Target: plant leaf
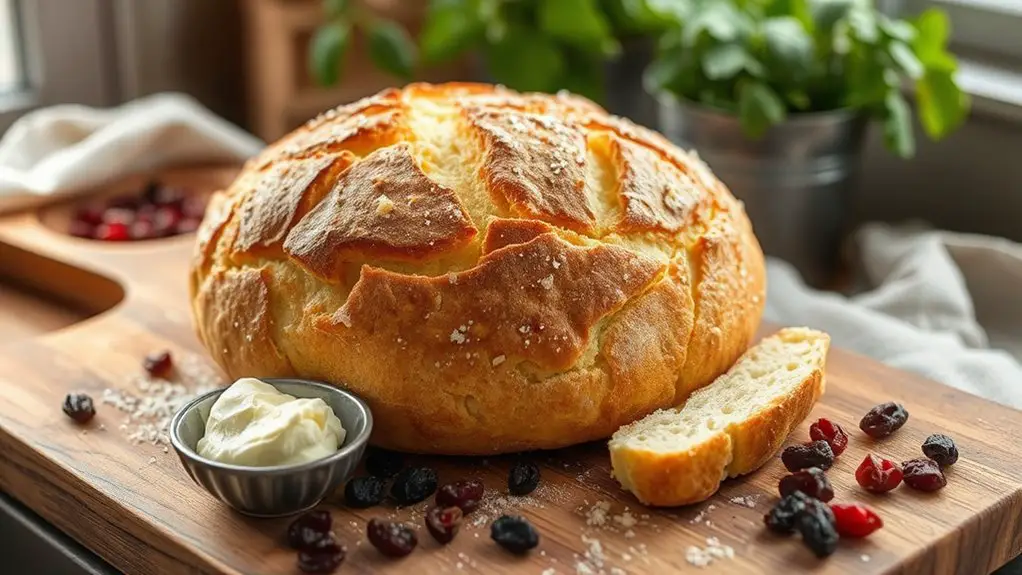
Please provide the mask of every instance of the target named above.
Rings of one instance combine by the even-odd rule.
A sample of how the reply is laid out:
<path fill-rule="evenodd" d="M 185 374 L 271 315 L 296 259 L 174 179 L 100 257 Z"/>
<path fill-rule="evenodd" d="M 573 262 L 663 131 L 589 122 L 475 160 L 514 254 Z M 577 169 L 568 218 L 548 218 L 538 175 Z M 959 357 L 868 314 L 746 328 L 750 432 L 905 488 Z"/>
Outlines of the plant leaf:
<path fill-rule="evenodd" d="M 561 86 L 561 77 L 566 68 L 565 58 L 558 46 L 548 37 L 536 30 L 520 26 L 509 26 L 502 39 L 498 42 L 488 45 L 486 55 L 489 70 L 496 81 L 520 91 L 554 91 Z"/>
<path fill-rule="evenodd" d="M 433 0 L 430 5 L 419 40 L 421 55 L 424 62 L 433 63 L 449 60 L 467 48 L 483 29 L 483 24 L 477 17 L 478 11 L 472 9 L 468 0 Z"/>
<path fill-rule="evenodd" d="M 742 45 L 733 43 L 715 45 L 704 53 L 701 62 L 706 77 L 713 81 L 733 78 L 745 68 L 746 62 L 750 56 Z"/>
<path fill-rule="evenodd" d="M 538 13 L 539 27 L 553 38 L 584 46 L 602 45 L 604 41 L 611 38 L 611 32 L 609 23 L 595 0 L 557 0 L 539 2 Z"/>
<path fill-rule="evenodd" d="M 955 83 L 951 73 L 945 70 L 928 70 L 923 78 L 918 82 L 916 95 L 921 123 L 928 136 L 935 140 L 941 139 L 959 127 L 966 117 L 969 109 L 969 98 Z"/>
<path fill-rule="evenodd" d="M 857 39 L 863 43 L 874 44 L 880 40 L 880 34 L 876 14 L 872 9 L 861 8 L 856 8 L 849 11 L 847 15 L 849 27 Z"/>
<path fill-rule="evenodd" d="M 324 0 L 324 11 L 329 19 L 338 19 L 346 13 L 350 5 L 350 0 Z"/>
<path fill-rule="evenodd" d="M 730 42 L 738 39 L 740 32 L 740 23 L 743 19 L 743 15 L 738 12 L 731 4 L 719 2 L 713 2 L 706 5 L 700 10 L 694 13 L 690 19 L 683 23 L 682 44 L 687 47 L 693 47 L 703 33 L 707 33 L 710 37 L 719 42 Z"/>
<path fill-rule="evenodd" d="M 769 18 L 776 17 L 790 17 L 795 19 L 802 24 L 803 28 L 811 34 L 816 26 L 810 9 L 809 0 L 772 0 L 767 6 L 764 15 Z"/>
<path fill-rule="evenodd" d="M 947 71 L 952 71 L 956 69 L 956 63 L 953 57 L 948 53 L 946 48 L 950 32 L 950 23 L 946 14 L 940 10 L 930 9 L 921 13 L 915 22 L 917 33 L 912 45 L 918 58 L 927 69 L 935 68 Z"/>
<path fill-rule="evenodd" d="M 915 144 L 911 118 L 911 112 L 907 102 L 898 90 L 890 90 L 884 101 L 884 138 L 887 148 L 902 158 L 909 158 L 915 154 Z"/>
<path fill-rule="evenodd" d="M 347 23 L 333 22 L 319 27 L 314 34 L 311 40 L 309 52 L 309 70 L 311 75 L 317 83 L 323 86 L 330 86 L 336 83 L 341 73 L 343 57 L 349 43 L 350 28 Z"/>
<path fill-rule="evenodd" d="M 780 76 L 792 79 L 797 82 L 808 75 L 812 67 L 815 55 L 813 41 L 801 22 L 795 18 L 786 16 L 769 18 L 763 22 L 762 29 L 767 55 L 767 66 Z"/>
<path fill-rule="evenodd" d="M 403 27 L 393 22 L 385 20 L 380 20 L 369 29 L 369 53 L 370 57 L 377 67 L 393 75 L 406 80 L 411 78 L 416 58 L 416 47 Z"/>
<path fill-rule="evenodd" d="M 611 5 L 619 7 L 621 26 L 629 32 L 646 33 L 661 31 L 671 26 L 679 24 L 682 19 L 682 9 L 674 10 L 688 6 L 687 2 L 663 2 L 663 0 L 618 0 Z"/>
<path fill-rule="evenodd" d="M 879 14 L 877 21 L 881 31 L 889 37 L 907 43 L 911 43 L 915 40 L 916 34 L 916 30 L 910 23 L 903 20 L 898 20 L 892 19 L 883 14 Z"/>
<path fill-rule="evenodd" d="M 889 44 L 888 50 L 891 57 L 901 70 L 913 80 L 917 80 L 921 78 L 925 71 L 923 65 L 908 45 L 900 41 L 894 41 Z"/>
<path fill-rule="evenodd" d="M 754 140 L 763 136 L 769 127 L 783 121 L 786 115 L 786 110 L 783 102 L 774 90 L 762 82 L 756 81 L 751 81 L 740 84 L 739 93 L 739 119 L 745 133 Z"/>
<path fill-rule="evenodd" d="M 828 32 L 834 27 L 837 22 L 845 17 L 853 6 L 853 0 L 810 0 L 809 9 L 815 24 L 817 30 L 823 32 Z"/>

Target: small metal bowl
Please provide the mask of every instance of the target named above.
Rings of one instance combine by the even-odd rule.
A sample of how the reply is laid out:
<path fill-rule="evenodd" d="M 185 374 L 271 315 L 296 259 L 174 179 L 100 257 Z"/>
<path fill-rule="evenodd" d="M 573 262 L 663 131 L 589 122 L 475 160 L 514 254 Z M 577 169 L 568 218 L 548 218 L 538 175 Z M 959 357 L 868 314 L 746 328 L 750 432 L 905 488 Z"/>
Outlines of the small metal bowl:
<path fill-rule="evenodd" d="M 282 392 L 300 398 L 321 398 L 329 405 L 340 420 L 346 432 L 343 443 L 337 452 L 327 457 L 304 464 L 266 467 L 241 466 L 221 463 L 199 456 L 196 445 L 205 432 L 205 424 L 214 403 L 226 388 L 218 389 L 196 398 L 178 411 L 171 422 L 171 442 L 189 476 L 215 497 L 243 514 L 260 517 L 277 517 L 295 514 L 312 508 L 350 477 L 364 453 L 373 425 L 372 413 L 363 401 L 349 392 L 318 382 L 296 379 L 261 379 Z"/>

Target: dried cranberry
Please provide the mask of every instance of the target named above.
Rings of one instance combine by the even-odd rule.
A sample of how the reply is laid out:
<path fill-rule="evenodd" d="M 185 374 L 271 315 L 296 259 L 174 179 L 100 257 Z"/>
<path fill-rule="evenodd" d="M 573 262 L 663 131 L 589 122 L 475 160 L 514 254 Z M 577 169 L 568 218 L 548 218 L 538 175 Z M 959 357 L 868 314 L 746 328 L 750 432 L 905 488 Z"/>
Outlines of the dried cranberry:
<path fill-rule="evenodd" d="M 106 201 L 106 206 L 108 209 L 129 210 L 135 210 L 139 203 L 139 199 L 133 196 L 127 195 L 120 195 Z"/>
<path fill-rule="evenodd" d="M 836 550 L 840 537 L 835 525 L 835 515 L 827 504 L 817 500 L 808 499 L 804 508 L 798 515 L 795 522 L 796 528 L 800 533 L 804 544 L 818 557 L 822 558 L 833 554 Z"/>
<path fill-rule="evenodd" d="M 97 206 L 86 206 L 77 209 L 74 214 L 73 219 L 79 221 L 95 226 L 103 222 L 103 210 Z"/>
<path fill-rule="evenodd" d="M 370 447 L 365 460 L 365 467 L 367 472 L 374 476 L 382 478 L 389 478 L 398 474 L 404 468 L 404 457 L 400 453 L 380 448 Z"/>
<path fill-rule="evenodd" d="M 839 457 L 846 448 L 848 444 L 848 436 L 839 425 L 825 418 L 821 418 L 810 426 L 810 436 L 812 440 L 824 440 L 829 444 L 835 457 Z"/>
<path fill-rule="evenodd" d="M 892 402 L 887 402 L 873 407 L 862 419 L 860 423 L 860 429 L 871 437 L 878 439 L 888 436 L 905 424 L 909 416 L 908 412 L 902 405 Z"/>
<path fill-rule="evenodd" d="M 146 371 L 153 377 L 163 377 L 170 371 L 173 365 L 172 357 L 170 351 L 164 351 L 147 355 L 144 360 L 143 365 Z"/>
<path fill-rule="evenodd" d="M 535 529 L 524 517 L 504 515 L 493 522 L 491 526 L 491 538 L 505 549 L 516 554 L 524 554 L 538 545 L 539 536 Z"/>
<path fill-rule="evenodd" d="M 155 182 L 151 182 L 147 185 L 144 196 L 148 202 L 161 206 L 173 205 L 175 206 L 181 203 L 185 197 L 182 189 L 164 185 Z"/>
<path fill-rule="evenodd" d="M 102 215 L 102 221 L 107 224 L 116 223 L 131 224 L 135 218 L 135 213 L 132 209 L 126 208 L 113 207 L 105 210 Z"/>
<path fill-rule="evenodd" d="M 455 506 L 461 509 L 463 514 L 468 514 L 477 509 L 484 493 L 484 487 L 482 482 L 477 480 L 467 480 L 446 484 L 438 490 L 435 498 L 436 504 L 440 507 L 448 507 Z"/>
<path fill-rule="evenodd" d="M 184 217 L 188 218 L 192 218 L 200 220 L 203 218 L 207 204 L 207 198 L 199 194 L 190 194 L 185 197 L 181 205 L 181 210 Z"/>
<path fill-rule="evenodd" d="M 922 451 L 926 456 L 935 461 L 942 467 L 949 466 L 957 462 L 959 455 L 957 448 L 952 438 L 946 435 L 940 434 L 933 434 L 926 438 L 922 446 Z"/>
<path fill-rule="evenodd" d="M 362 477 L 356 477 L 349 480 L 345 487 L 344 494 L 345 502 L 348 507 L 359 509 L 369 508 L 379 504 L 383 501 L 385 494 L 385 486 L 383 481 L 379 478 L 372 476 L 366 476 Z"/>
<path fill-rule="evenodd" d="M 96 228 L 95 235 L 96 239 L 104 241 L 126 241 L 130 239 L 130 232 L 127 224 L 122 222 L 111 222 L 101 224 Z"/>
<path fill-rule="evenodd" d="M 154 233 L 154 227 L 151 222 L 142 220 L 137 220 L 131 225 L 130 230 L 131 238 L 135 240 L 143 240 L 152 238 Z"/>
<path fill-rule="evenodd" d="M 288 545 L 296 549 L 313 549 L 316 543 L 329 535 L 332 528 L 332 516 L 327 510 L 313 510 L 302 515 L 290 523 L 287 532 Z"/>
<path fill-rule="evenodd" d="M 301 571 L 308 573 L 331 573 L 339 567 L 345 558 L 346 550 L 336 539 L 332 533 L 328 533 L 309 547 L 301 550 L 298 555 L 298 566 Z"/>
<path fill-rule="evenodd" d="M 797 517 L 801 514 L 810 498 L 804 493 L 800 491 L 794 491 L 779 500 L 764 517 L 764 522 L 767 528 L 777 533 L 786 534 L 792 533 L 795 529 L 795 524 Z"/>
<path fill-rule="evenodd" d="M 850 504 L 842 504 L 837 503 L 829 505 L 835 517 L 835 523 L 838 533 L 843 537 L 862 538 L 883 527 L 883 521 L 872 509 L 864 505 L 856 503 Z"/>
<path fill-rule="evenodd" d="M 391 488 L 391 494 L 400 505 L 410 505 L 424 500 L 436 491 L 438 482 L 436 471 L 428 467 L 415 467 L 406 469 L 397 475 Z"/>
<path fill-rule="evenodd" d="M 62 408 L 63 412 L 69 417 L 81 425 L 87 423 L 95 416 L 95 410 L 92 398 L 83 393 L 69 393 L 65 399 Z"/>
<path fill-rule="evenodd" d="M 781 479 L 779 485 L 779 490 L 782 497 L 789 495 L 794 492 L 802 492 L 810 497 L 824 501 L 830 501 L 834 496 L 833 489 L 824 471 L 815 466 L 786 476 Z"/>
<path fill-rule="evenodd" d="M 866 490 L 877 493 L 887 492 L 895 488 L 902 481 L 903 475 L 902 469 L 893 461 L 879 457 L 873 454 L 868 454 L 855 472 L 856 481 Z"/>
<path fill-rule="evenodd" d="M 534 463 L 521 461 L 514 464 L 509 472 L 508 479 L 508 489 L 510 494 L 520 496 L 529 494 L 537 488 L 540 478 L 540 470 Z"/>
<path fill-rule="evenodd" d="M 914 489 L 922 491 L 930 492 L 938 490 L 942 488 L 946 485 L 946 479 L 937 462 L 928 458 L 920 458 L 907 461 L 902 463 L 902 467 L 904 474 L 903 480 L 905 484 Z"/>
<path fill-rule="evenodd" d="M 95 235 L 96 230 L 94 225 L 88 222 L 82 220 L 72 219 L 68 225 L 68 233 L 75 237 L 92 239 Z"/>
<path fill-rule="evenodd" d="M 417 536 L 411 528 L 404 524 L 373 518 L 367 523 L 367 537 L 372 545 L 385 555 L 392 557 L 404 557 L 411 553 L 417 545 Z"/>
<path fill-rule="evenodd" d="M 159 236 L 166 236 L 173 235 L 181 218 L 181 213 L 177 208 L 173 207 L 161 206 L 156 211 L 153 217 L 154 233 Z"/>
<path fill-rule="evenodd" d="M 428 530 L 433 537 L 441 544 L 447 544 L 451 542 L 457 533 L 461 525 L 463 516 L 462 510 L 457 507 L 449 507 L 445 508 L 437 507 L 432 507 L 426 515 L 425 522 Z"/>
<path fill-rule="evenodd" d="M 788 470 L 793 472 L 811 467 L 817 467 L 823 470 L 829 469 L 832 465 L 834 460 L 834 454 L 830 446 L 826 441 L 820 440 L 808 443 L 790 446 L 783 451 L 781 457 L 783 463 Z"/>
<path fill-rule="evenodd" d="M 177 224 L 174 230 L 175 233 L 180 234 L 185 234 L 193 232 L 199 228 L 201 221 L 195 218 L 182 218 Z"/>

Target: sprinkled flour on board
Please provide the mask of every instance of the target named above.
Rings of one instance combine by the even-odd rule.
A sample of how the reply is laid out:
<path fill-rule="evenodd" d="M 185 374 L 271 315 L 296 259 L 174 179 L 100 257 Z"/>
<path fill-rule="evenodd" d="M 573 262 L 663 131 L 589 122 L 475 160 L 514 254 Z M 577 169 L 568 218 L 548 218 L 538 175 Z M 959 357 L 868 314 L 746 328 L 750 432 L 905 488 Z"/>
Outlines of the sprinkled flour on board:
<path fill-rule="evenodd" d="M 704 567 L 710 564 L 715 560 L 720 559 L 734 559 L 734 551 L 732 547 L 726 545 L 722 545 L 716 537 L 706 538 L 706 547 L 691 546 L 686 549 L 686 561 L 692 565 L 699 567 Z"/>

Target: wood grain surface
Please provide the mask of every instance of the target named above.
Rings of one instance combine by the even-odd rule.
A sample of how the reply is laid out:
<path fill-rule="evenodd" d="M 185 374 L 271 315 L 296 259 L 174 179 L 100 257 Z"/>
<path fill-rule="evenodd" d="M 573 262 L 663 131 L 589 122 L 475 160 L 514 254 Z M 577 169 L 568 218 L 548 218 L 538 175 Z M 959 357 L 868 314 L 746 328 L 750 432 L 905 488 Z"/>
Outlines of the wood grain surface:
<path fill-rule="evenodd" d="M 506 496 L 506 473 L 514 457 L 417 459 L 438 468 L 442 481 L 476 477 L 487 484 L 487 499 L 451 545 L 441 548 L 420 528 L 418 549 L 405 560 L 384 560 L 364 539 L 365 522 L 376 515 L 405 519 L 421 527 L 424 504 L 401 510 L 388 505 L 365 511 L 345 510 L 338 494 L 323 505 L 334 511 L 335 530 L 349 551 L 341 572 L 647 573 L 700 571 L 685 559 L 690 546 L 705 547 L 710 536 L 734 550 L 734 558 L 717 558 L 705 570 L 756 573 L 985 573 L 1022 552 L 1022 414 L 835 348 L 829 358 L 826 393 L 810 418 L 831 417 L 852 433 L 851 445 L 828 473 L 840 501 L 861 501 L 876 507 L 886 526 L 867 540 L 843 541 L 836 555 L 819 561 L 795 538 L 776 537 L 762 529 L 762 516 L 776 499 L 777 480 L 785 473 L 778 459 L 745 478 L 727 481 L 710 502 L 663 511 L 644 508 L 612 481 L 604 443 L 520 456 L 539 463 L 543 477 L 540 488 L 526 499 Z M 54 260 L 78 271 L 66 288 L 101 307 L 118 298 L 108 284 L 123 286 L 125 298 L 108 312 L 55 332 L 22 337 L 0 324 L 0 487 L 126 573 L 295 573 L 295 554 L 282 545 L 287 520 L 255 520 L 233 513 L 190 481 L 172 452 L 159 445 L 134 445 L 120 428 L 125 414 L 103 403 L 90 426 L 76 427 L 59 409 L 65 393 L 81 389 L 100 399 L 106 388 L 134 392 L 144 354 L 169 348 L 177 358 L 206 362 L 187 314 L 186 264 L 191 250 L 191 237 L 113 246 L 61 236 L 58 224 L 43 225 L 34 213 L 0 218 L 0 243 L 34 254 L 43 270 Z M 962 458 L 949 472 L 947 488 L 929 495 L 902 487 L 882 497 L 865 493 L 854 482 L 853 469 L 871 449 L 899 461 L 919 456 L 922 439 L 934 431 L 949 434 L 957 440 Z M 489 539 L 489 523 L 502 512 L 529 517 L 541 534 L 540 546 L 523 559 L 506 554 Z M 902 402 L 912 414 L 906 426 L 890 438 L 875 443 L 857 430 L 858 419 L 874 404 L 889 400 Z M 45 310 L 47 299 L 35 299 L 36 311 L 40 327 L 62 314 Z M 183 175 L 213 184 L 231 172 Z M 789 443 L 808 439 L 808 420 L 789 439 Z M 43 283 L 59 290 L 61 277 L 50 277 Z"/>

